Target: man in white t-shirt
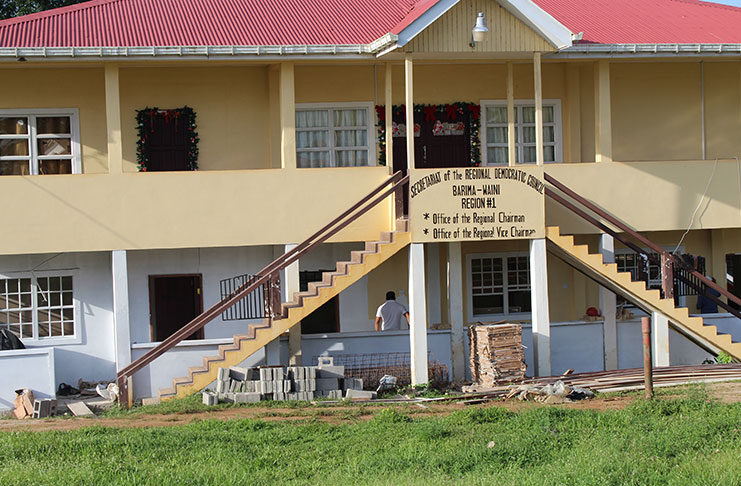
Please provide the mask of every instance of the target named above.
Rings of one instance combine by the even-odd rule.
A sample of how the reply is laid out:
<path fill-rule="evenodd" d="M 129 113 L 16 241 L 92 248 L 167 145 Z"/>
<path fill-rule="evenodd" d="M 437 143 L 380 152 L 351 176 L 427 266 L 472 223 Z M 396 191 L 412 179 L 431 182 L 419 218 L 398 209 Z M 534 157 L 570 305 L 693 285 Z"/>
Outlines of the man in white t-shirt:
<path fill-rule="evenodd" d="M 399 330 L 401 329 L 402 316 L 406 318 L 407 326 L 409 323 L 409 314 L 406 308 L 395 300 L 395 294 L 392 290 L 386 293 L 386 302 L 379 307 L 376 314 L 375 327 L 376 331 Z"/>

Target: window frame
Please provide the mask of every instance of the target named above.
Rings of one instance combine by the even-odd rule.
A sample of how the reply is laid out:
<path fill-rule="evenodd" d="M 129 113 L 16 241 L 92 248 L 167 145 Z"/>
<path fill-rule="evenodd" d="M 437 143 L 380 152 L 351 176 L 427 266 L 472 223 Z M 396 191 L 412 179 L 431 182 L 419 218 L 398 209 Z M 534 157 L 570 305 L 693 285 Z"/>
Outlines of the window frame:
<path fill-rule="evenodd" d="M 495 100 L 481 100 L 480 121 L 481 154 L 482 166 L 507 166 L 508 162 L 500 163 L 493 162 L 489 164 L 488 157 L 488 153 L 489 143 L 487 139 L 487 135 L 486 110 L 490 107 L 507 107 L 507 100 L 493 99 Z M 543 106 L 553 106 L 554 112 L 554 161 L 550 161 L 544 162 L 550 164 L 563 162 L 563 146 L 562 133 L 563 129 L 562 110 L 562 104 L 560 99 L 543 99 Z M 524 125 L 522 116 L 518 116 L 515 125 L 515 129 L 517 133 L 515 145 L 520 160 L 523 159 L 524 138 L 522 133 Z M 520 110 L 524 107 L 534 107 L 535 103 L 534 99 L 514 99 L 515 110 Z M 533 162 L 516 162 L 516 165 L 533 165 Z"/>
<path fill-rule="evenodd" d="M 468 318 L 469 322 L 474 322 L 478 320 L 493 319 L 500 319 L 503 317 L 517 319 L 530 319 L 533 312 L 521 312 L 509 313 L 509 291 L 522 291 L 522 289 L 510 288 L 508 280 L 507 259 L 510 258 L 524 257 L 528 258 L 528 284 L 531 293 L 532 291 L 532 284 L 529 280 L 529 251 L 514 251 L 508 252 L 472 253 L 466 255 L 466 272 L 467 286 Z M 503 313 L 481 314 L 474 314 L 473 299 L 473 283 L 472 260 L 482 258 L 503 258 Z M 511 287 L 517 287 L 516 283 Z"/>
<path fill-rule="evenodd" d="M 82 314 L 81 304 L 77 295 L 78 291 L 79 279 L 77 270 L 51 270 L 49 271 L 17 272 L 12 272 L 0 273 L 0 280 L 9 279 L 31 279 L 31 298 L 32 326 L 32 337 L 28 337 L 20 338 L 24 344 L 37 346 L 46 344 L 53 345 L 82 344 L 80 321 Z M 39 336 L 39 323 L 38 314 L 39 310 L 38 301 L 38 278 L 47 278 L 49 277 L 72 277 L 72 283 L 73 334 L 68 336 Z M 0 329 L 5 328 L 6 324 L 0 324 Z"/>
<path fill-rule="evenodd" d="M 29 119 L 29 132 L 25 137 L 29 142 L 29 154 L 25 156 L 1 156 L 0 160 L 30 160 L 30 171 L 28 175 L 44 175 L 39 173 L 39 160 L 50 159 L 59 159 L 59 156 L 39 156 L 37 145 L 38 138 L 36 118 L 43 117 L 70 116 L 70 145 L 72 174 L 81 174 L 81 151 L 79 121 L 79 110 L 75 108 L 68 108 L 60 109 L 0 109 L 0 117 L 24 117 Z M 0 134 L 0 139 L 16 139 L 21 137 Z M 57 138 L 65 138 L 67 137 L 49 136 L 54 134 L 43 134 L 42 139 Z M 68 174 L 45 174 L 49 175 L 70 175 Z"/>
<path fill-rule="evenodd" d="M 374 102 L 368 101 L 362 102 L 311 103 L 296 103 L 295 108 L 296 115 L 299 111 L 326 110 L 330 111 L 327 130 L 329 134 L 327 147 L 300 148 L 296 146 L 297 167 L 299 151 L 306 152 L 329 152 L 329 161 L 330 165 L 327 167 L 315 167 L 314 169 L 347 168 L 372 167 L 377 166 L 376 147 L 377 143 Z M 334 132 L 336 128 L 334 125 L 334 117 L 331 112 L 335 110 L 341 110 L 344 109 L 365 109 L 367 112 L 367 119 L 368 123 L 365 128 L 367 131 L 368 166 L 363 166 L 345 167 L 337 165 L 336 154 L 337 147 L 334 144 Z M 350 146 L 346 147 L 342 147 L 342 150 L 365 150 L 365 147 L 359 146 Z M 300 131 L 320 131 L 314 128 L 302 129 L 295 127 L 296 135 Z M 302 169 L 313 169 L 310 167 L 298 167 Z"/>

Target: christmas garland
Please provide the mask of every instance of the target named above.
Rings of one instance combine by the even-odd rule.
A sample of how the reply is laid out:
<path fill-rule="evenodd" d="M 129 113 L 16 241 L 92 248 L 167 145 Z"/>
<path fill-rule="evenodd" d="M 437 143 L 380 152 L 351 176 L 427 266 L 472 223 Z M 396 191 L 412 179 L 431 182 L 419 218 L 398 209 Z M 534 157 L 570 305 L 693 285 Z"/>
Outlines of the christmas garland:
<path fill-rule="evenodd" d="M 414 114 L 424 114 L 426 122 L 436 119 L 453 120 L 457 116 L 468 117 L 468 125 L 470 129 L 470 165 L 476 167 L 481 165 L 480 118 L 480 106 L 474 103 L 458 102 L 457 103 L 433 105 L 424 105 L 420 104 L 414 105 Z M 379 149 L 378 164 L 386 166 L 386 153 L 385 106 L 376 105 L 377 119 L 377 137 Z M 393 116 L 406 116 L 406 110 L 404 105 L 393 105 L 392 110 Z"/>
<path fill-rule="evenodd" d="M 198 145 L 199 139 L 196 130 L 197 126 L 195 121 L 196 115 L 193 109 L 187 106 L 182 108 L 167 110 L 161 110 L 156 107 L 151 108 L 147 107 L 142 110 L 137 110 L 137 127 L 138 131 L 137 148 L 137 161 L 139 171 L 143 172 L 147 171 L 147 165 L 149 161 L 149 151 L 147 146 L 150 134 L 154 132 L 154 118 L 159 117 L 164 119 L 166 123 L 174 122 L 176 132 L 182 129 L 186 130 L 188 135 L 187 164 L 189 169 L 194 171 L 198 170 Z"/>

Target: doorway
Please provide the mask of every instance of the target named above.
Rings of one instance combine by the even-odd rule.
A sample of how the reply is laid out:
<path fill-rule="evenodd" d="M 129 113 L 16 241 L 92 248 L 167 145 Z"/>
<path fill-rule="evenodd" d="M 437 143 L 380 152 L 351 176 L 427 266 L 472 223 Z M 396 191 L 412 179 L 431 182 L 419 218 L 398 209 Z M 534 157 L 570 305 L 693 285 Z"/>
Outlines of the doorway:
<path fill-rule="evenodd" d="M 301 321 L 301 330 L 302 334 L 318 334 L 339 332 L 339 296 L 335 296 Z M 300 291 L 304 291 L 308 290 L 308 283 L 322 280 L 324 272 L 329 272 L 334 270 L 319 270 L 315 271 L 302 271 L 299 273 L 300 281 Z"/>
<path fill-rule="evenodd" d="M 162 275 L 149 277 L 150 303 L 150 324 L 152 341 L 160 342 L 167 338 L 201 314 L 203 309 L 203 304 L 201 288 L 202 277 L 199 273 L 189 275 Z M 185 339 L 204 339 L 204 331 L 200 329 Z"/>

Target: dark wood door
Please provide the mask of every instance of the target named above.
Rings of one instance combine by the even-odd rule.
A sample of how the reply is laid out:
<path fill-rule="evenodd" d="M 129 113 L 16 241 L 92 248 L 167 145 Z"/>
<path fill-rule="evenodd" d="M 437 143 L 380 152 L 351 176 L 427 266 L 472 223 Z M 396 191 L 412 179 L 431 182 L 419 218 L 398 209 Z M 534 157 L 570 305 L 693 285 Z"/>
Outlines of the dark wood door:
<path fill-rule="evenodd" d="M 174 275 L 172 276 L 150 276 L 150 290 L 151 336 L 153 341 L 162 341 L 174 333 L 202 313 L 203 304 L 201 293 L 201 275 Z M 204 334 L 202 329 L 190 335 L 187 339 L 203 339 Z"/>
<path fill-rule="evenodd" d="M 339 332 L 339 296 L 335 296 L 301 321 L 301 330 L 302 334 L 318 334 Z M 299 275 L 300 277 L 300 290 L 304 291 L 308 290 L 308 283 L 312 282 L 321 281 L 323 272 L 331 270 L 321 270 L 317 271 L 301 271 Z"/>
<path fill-rule="evenodd" d="M 188 131 L 183 126 L 185 122 L 174 117 L 156 116 L 152 120 L 152 132 L 148 135 L 147 148 L 149 160 L 147 164 L 147 171 L 189 171 L 187 156 L 188 150 Z"/>

